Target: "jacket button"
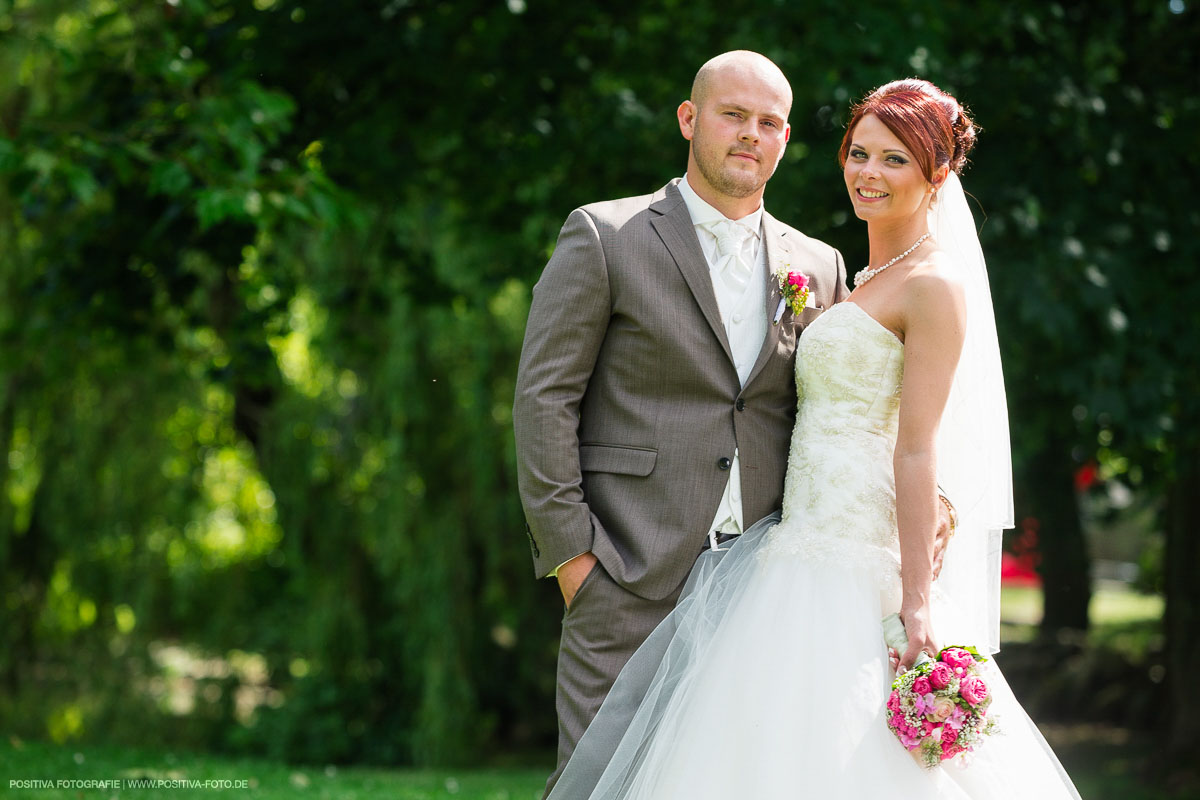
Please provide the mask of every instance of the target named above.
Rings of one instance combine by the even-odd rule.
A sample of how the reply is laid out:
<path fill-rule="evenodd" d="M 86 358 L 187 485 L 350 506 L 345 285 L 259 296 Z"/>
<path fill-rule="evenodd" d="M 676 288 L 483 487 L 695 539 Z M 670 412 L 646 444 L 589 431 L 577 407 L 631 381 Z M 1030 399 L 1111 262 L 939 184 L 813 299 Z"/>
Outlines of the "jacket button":
<path fill-rule="evenodd" d="M 721 471 L 728 470 L 732 467 L 732 462 L 728 457 L 723 457 L 718 460 L 717 465 Z"/>
<path fill-rule="evenodd" d="M 739 398 L 736 402 L 735 406 L 737 411 L 744 411 L 746 406 L 744 399 Z"/>

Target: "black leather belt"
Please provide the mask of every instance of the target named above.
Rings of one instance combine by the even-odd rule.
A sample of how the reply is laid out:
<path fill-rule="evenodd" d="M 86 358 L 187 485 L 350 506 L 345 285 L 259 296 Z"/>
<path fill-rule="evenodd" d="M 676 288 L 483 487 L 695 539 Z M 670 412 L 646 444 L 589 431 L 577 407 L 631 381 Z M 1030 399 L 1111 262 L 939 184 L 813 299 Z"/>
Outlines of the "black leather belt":
<path fill-rule="evenodd" d="M 732 541 L 740 536 L 742 534 L 734 533 L 717 532 L 716 537 L 715 536 L 718 547 Z M 711 549 L 711 540 L 706 539 L 702 552 Z"/>

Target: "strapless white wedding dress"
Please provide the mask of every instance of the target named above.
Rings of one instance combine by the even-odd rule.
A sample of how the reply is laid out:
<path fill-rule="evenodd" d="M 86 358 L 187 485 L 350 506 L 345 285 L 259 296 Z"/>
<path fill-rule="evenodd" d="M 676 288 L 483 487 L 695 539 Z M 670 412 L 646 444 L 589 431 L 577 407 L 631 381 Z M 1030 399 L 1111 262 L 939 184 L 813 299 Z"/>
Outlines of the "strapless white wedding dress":
<path fill-rule="evenodd" d="M 882 617 L 899 609 L 900 579 L 892 460 L 905 353 L 898 339 L 853 302 L 844 302 L 826 311 L 801 336 L 797 360 L 799 410 L 792 441 L 782 516 L 756 523 L 724 553 L 702 556 L 676 609 L 633 657 L 582 740 L 550 798 L 613 800 L 782 800 L 880 797 L 1020 800 L 1079 798 L 1073 785 L 991 660 L 987 677 L 994 701 L 990 711 L 1003 727 L 975 752 L 932 769 L 919 767 L 886 726 L 884 712 L 892 678 L 881 626 Z M 956 639 L 956 612 L 944 599 L 935 600 L 934 630 L 943 644 L 973 644 Z"/>

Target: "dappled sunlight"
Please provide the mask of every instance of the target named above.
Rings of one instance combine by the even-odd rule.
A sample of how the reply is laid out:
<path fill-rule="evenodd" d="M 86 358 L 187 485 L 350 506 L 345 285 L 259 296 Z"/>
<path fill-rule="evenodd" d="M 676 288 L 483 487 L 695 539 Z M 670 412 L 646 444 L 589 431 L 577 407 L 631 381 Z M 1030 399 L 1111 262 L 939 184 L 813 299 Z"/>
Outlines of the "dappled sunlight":
<path fill-rule="evenodd" d="M 1089 618 L 1093 625 L 1114 625 L 1161 620 L 1164 610 L 1164 600 L 1161 595 L 1143 593 L 1117 582 L 1107 582 L 1093 591 L 1089 611 Z M 1036 626 L 1042 620 L 1042 591 L 1039 587 L 1007 586 L 1002 589 L 1001 618 L 1003 622 L 1015 625 Z"/>
<path fill-rule="evenodd" d="M 163 712 L 176 716 L 187 716 L 195 713 L 199 704 L 213 705 L 222 702 L 224 693 L 232 691 L 232 709 L 237 721 L 247 725 L 260 706 L 280 707 L 284 701 L 283 695 L 269 685 L 269 676 L 265 660 L 261 655 L 233 649 L 223 656 L 207 654 L 198 648 L 170 642 L 153 642 L 147 649 L 158 672 L 144 681 L 142 688 Z"/>
<path fill-rule="evenodd" d="M 148 543 L 151 551 L 167 552 L 169 562 L 176 568 L 188 565 L 192 547 L 202 562 L 211 567 L 219 567 L 260 557 L 272 551 L 283 538 L 278 525 L 275 494 L 257 466 L 255 452 L 232 430 L 233 399 L 228 391 L 217 385 L 210 385 L 203 390 L 201 406 L 184 402 L 166 422 L 163 430 L 174 449 L 167 452 L 162 469 L 165 476 L 177 479 L 195 478 L 199 483 L 201 504 L 196 518 L 184 525 L 182 540 L 176 525 L 160 524 L 149 532 Z"/>
<path fill-rule="evenodd" d="M 288 325 L 289 333 L 271 337 L 268 341 L 276 357 L 280 371 L 289 384 L 308 397 L 318 398 L 333 388 L 337 375 L 333 367 L 325 363 L 312 346 L 314 338 L 320 335 L 327 321 L 327 313 L 319 304 L 314 293 L 306 288 L 301 288 L 289 304 Z"/>
<path fill-rule="evenodd" d="M 46 628 L 64 634 L 70 634 L 93 625 L 96 621 L 97 611 L 95 601 L 81 594 L 72 584 L 72 562 L 68 559 L 63 559 L 56 566 L 50 581 L 42 621 Z"/>
<path fill-rule="evenodd" d="M 243 445 L 210 450 L 204 461 L 202 483 L 210 509 L 202 519 L 188 527 L 188 538 L 198 546 L 203 559 L 214 566 L 258 558 L 272 551 L 283 538 L 277 522 L 274 493 L 256 467 L 253 453 L 247 445 Z"/>
<path fill-rule="evenodd" d="M 136 626 L 136 615 L 133 609 L 127 604 L 119 604 L 113 609 L 114 616 L 114 620 L 118 633 L 126 635 L 132 632 Z"/>
<path fill-rule="evenodd" d="M 7 496 L 13 512 L 12 526 L 16 533 L 24 533 L 29 527 L 34 493 L 41 479 L 42 467 L 36 445 L 27 427 L 19 426 L 14 428 L 7 456 L 8 467 Z"/>
<path fill-rule="evenodd" d="M 84 719 L 82 709 L 77 705 L 72 704 L 60 707 L 51 711 L 46 721 L 47 733 L 52 741 L 58 745 L 74 739 L 78 739 L 84 734 Z"/>

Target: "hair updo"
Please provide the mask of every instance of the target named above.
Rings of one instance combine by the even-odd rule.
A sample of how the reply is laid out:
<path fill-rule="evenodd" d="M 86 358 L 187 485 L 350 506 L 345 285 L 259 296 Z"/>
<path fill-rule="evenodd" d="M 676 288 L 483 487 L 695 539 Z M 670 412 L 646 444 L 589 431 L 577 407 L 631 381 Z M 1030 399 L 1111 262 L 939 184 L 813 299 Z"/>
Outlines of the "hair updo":
<path fill-rule="evenodd" d="M 904 79 L 891 82 L 876 89 L 851 108 L 851 115 L 839 152 L 839 163 L 844 167 L 848 156 L 852 135 L 859 121 L 866 115 L 873 114 L 906 145 L 912 153 L 927 179 L 931 180 L 937 170 L 946 164 L 955 174 L 961 174 L 976 138 L 977 129 L 966 110 L 955 98 L 928 81 L 920 79 Z"/>

